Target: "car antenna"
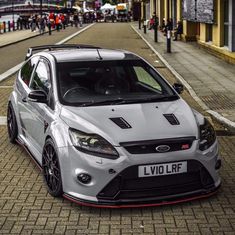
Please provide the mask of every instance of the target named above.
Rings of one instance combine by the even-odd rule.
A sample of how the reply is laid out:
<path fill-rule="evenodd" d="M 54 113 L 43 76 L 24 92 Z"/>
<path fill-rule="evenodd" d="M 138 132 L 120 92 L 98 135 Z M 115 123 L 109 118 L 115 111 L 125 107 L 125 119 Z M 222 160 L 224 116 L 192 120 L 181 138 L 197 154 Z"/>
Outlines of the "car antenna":
<path fill-rule="evenodd" d="M 99 49 L 97 49 L 97 52 L 100 60 L 104 60 L 103 59 L 100 54 Z"/>

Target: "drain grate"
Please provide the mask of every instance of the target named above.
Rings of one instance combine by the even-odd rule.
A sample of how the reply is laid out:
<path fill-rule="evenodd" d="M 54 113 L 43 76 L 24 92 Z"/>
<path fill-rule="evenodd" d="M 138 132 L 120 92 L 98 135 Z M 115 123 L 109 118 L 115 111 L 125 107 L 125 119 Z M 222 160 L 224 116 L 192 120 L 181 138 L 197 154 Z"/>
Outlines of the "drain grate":
<path fill-rule="evenodd" d="M 216 130 L 216 134 L 218 137 L 229 136 L 235 136 L 235 132 L 230 131 L 226 130 Z"/>
<path fill-rule="evenodd" d="M 202 96 L 201 98 L 207 105 L 208 106 L 212 109 L 220 110 L 229 109 L 227 110 L 235 109 L 235 101 L 230 100 L 227 96 L 221 93 L 216 93 L 216 94 L 208 96 Z"/>

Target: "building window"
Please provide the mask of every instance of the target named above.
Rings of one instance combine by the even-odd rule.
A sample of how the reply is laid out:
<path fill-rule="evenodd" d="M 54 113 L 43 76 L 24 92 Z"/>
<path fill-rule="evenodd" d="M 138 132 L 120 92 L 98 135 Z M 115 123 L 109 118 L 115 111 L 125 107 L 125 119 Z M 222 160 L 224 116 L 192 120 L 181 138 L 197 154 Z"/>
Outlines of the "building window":
<path fill-rule="evenodd" d="M 229 0 L 224 0 L 224 46 L 228 46 L 229 36 Z"/>

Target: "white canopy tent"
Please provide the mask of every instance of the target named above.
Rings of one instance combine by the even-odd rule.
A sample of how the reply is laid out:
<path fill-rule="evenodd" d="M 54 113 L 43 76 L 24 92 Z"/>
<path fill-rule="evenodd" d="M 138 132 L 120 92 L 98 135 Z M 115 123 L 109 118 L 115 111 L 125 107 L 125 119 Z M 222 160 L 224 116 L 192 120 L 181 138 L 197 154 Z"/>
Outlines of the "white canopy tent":
<path fill-rule="evenodd" d="M 116 6 L 114 5 L 112 5 L 108 3 L 107 3 L 100 8 L 102 11 L 105 10 L 115 10 L 116 8 Z"/>

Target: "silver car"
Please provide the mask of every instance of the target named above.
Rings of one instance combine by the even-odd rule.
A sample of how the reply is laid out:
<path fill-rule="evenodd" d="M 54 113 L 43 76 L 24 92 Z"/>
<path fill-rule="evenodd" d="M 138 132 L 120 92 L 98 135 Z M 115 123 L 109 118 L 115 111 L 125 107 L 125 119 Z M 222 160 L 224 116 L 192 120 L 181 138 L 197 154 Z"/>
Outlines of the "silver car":
<path fill-rule="evenodd" d="M 62 196 L 80 204 L 103 207 L 137 207 L 176 203 L 209 196 L 216 192 L 221 183 L 218 171 L 221 165 L 216 136 L 212 125 L 199 113 L 191 108 L 179 95 L 184 90 L 181 84 L 170 85 L 148 62 L 129 51 L 104 49 L 96 47 L 83 45 L 63 45 L 61 46 L 45 46 L 30 48 L 25 61 L 17 76 L 14 89 L 9 99 L 7 123 L 10 142 L 19 143 L 27 149 L 42 170 L 49 193 L 56 197 Z"/>

